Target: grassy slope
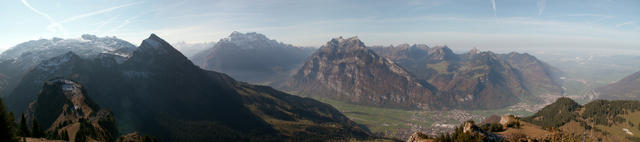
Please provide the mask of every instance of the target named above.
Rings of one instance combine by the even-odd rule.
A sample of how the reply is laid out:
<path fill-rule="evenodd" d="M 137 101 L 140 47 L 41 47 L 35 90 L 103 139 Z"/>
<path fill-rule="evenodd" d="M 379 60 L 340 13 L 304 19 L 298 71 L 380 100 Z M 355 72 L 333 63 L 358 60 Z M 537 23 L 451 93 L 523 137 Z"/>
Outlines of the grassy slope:
<path fill-rule="evenodd" d="M 596 125 L 596 129 L 597 128 L 609 133 L 612 136 L 620 138 L 625 138 L 629 137 L 631 138 L 640 139 L 640 126 L 638 126 L 640 123 L 640 112 L 634 112 L 629 114 L 623 115 L 619 115 L 627 120 L 627 122 L 619 123 L 617 123 L 611 126 L 600 125 Z M 633 133 L 633 135 L 630 135 L 623 131 L 623 127 L 627 129 Z M 632 122 L 634 126 L 631 126 L 627 123 Z"/>

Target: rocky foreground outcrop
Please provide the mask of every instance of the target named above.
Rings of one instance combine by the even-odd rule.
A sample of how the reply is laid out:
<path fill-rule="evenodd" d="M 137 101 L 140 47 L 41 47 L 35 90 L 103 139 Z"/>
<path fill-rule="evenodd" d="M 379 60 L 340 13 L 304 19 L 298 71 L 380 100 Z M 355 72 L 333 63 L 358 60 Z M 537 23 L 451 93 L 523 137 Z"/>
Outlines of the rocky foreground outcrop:
<path fill-rule="evenodd" d="M 59 79 L 54 79 L 45 82 L 43 88 L 35 101 L 31 102 L 27 113 L 29 120 L 36 120 L 46 129 L 45 132 L 51 137 L 61 139 L 66 139 L 72 141 L 112 141 L 118 137 L 118 130 L 116 129 L 115 118 L 110 110 L 102 109 L 89 98 L 86 91 L 83 86 L 71 80 Z"/>

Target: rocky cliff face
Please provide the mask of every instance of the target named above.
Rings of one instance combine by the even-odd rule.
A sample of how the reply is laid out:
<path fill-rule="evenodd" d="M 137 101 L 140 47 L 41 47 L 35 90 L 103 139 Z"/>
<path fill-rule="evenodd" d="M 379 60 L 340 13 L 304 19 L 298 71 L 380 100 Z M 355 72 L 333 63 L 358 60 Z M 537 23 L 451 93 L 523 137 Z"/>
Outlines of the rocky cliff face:
<path fill-rule="evenodd" d="M 294 75 L 289 83 L 291 87 L 301 95 L 311 96 L 312 95 L 332 98 L 358 104 L 393 107 L 416 108 L 423 108 L 427 109 L 436 107 L 440 107 L 439 104 L 433 104 L 435 95 L 428 87 L 428 84 L 419 82 L 403 68 L 388 59 L 378 55 L 368 48 L 356 37 L 344 39 L 341 37 L 332 39 L 314 53 L 299 71 Z"/>
<path fill-rule="evenodd" d="M 30 103 L 27 113 L 29 120 L 35 119 L 46 129 L 46 133 L 57 135 L 58 138 L 67 137 L 71 141 L 113 141 L 118 135 L 118 131 L 116 127 L 114 114 L 109 110 L 102 109 L 89 98 L 86 91 L 83 86 L 71 80 L 59 79 L 46 81 L 41 91 L 38 95 L 38 99 Z"/>
<path fill-rule="evenodd" d="M 263 35 L 258 33 L 247 33 L 233 32 L 229 37 L 219 40 L 214 46 L 203 51 L 191 57 L 195 64 L 205 69 L 225 73 L 238 80 L 259 84 L 268 84 L 277 83 L 285 80 L 292 75 L 296 69 L 302 65 L 309 55 L 313 52 L 313 48 L 305 48 L 297 47 L 270 39 Z"/>

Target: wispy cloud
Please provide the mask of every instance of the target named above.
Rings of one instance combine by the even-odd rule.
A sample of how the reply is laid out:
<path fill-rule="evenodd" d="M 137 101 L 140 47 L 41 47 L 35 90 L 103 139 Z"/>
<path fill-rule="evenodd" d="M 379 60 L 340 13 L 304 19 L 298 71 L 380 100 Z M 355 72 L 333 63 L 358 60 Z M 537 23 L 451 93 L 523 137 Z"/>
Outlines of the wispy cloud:
<path fill-rule="evenodd" d="M 21 0 L 21 1 L 23 4 L 24 5 L 32 11 L 46 18 L 51 24 L 51 25 L 47 27 L 48 30 L 52 32 L 62 32 L 65 36 L 69 34 L 68 33 L 61 24 L 58 24 L 55 19 L 54 19 L 49 15 L 46 13 L 40 11 L 33 7 L 25 0 Z"/>
<path fill-rule="evenodd" d="M 497 16 L 497 13 L 495 0 L 490 0 L 490 2 L 491 2 L 494 13 L 494 16 Z"/>
<path fill-rule="evenodd" d="M 131 23 L 131 21 L 135 19 L 144 14 L 146 13 L 142 13 L 137 15 L 124 20 L 121 24 L 109 31 L 109 33 L 114 33 L 116 32 L 127 25 Z"/>
<path fill-rule="evenodd" d="M 632 25 L 636 23 L 632 21 L 628 21 L 623 23 L 617 24 L 616 23 L 616 27 L 620 27 L 628 25 Z"/>
<path fill-rule="evenodd" d="M 538 12 L 538 16 L 541 16 L 545 8 L 546 0 L 538 0 L 537 2 Z"/>
<path fill-rule="evenodd" d="M 98 26 L 92 31 L 92 33 L 97 34 L 97 32 L 101 30 L 104 26 L 112 22 L 119 17 L 115 16 L 105 21 L 100 22 Z"/>

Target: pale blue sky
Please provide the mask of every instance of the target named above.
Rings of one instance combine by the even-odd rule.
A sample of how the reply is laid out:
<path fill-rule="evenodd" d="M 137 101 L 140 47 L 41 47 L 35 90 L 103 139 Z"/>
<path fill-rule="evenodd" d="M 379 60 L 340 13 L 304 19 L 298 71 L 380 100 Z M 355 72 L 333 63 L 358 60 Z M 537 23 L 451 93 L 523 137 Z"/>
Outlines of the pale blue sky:
<path fill-rule="evenodd" d="M 465 50 L 476 47 L 482 50 L 509 51 L 524 51 L 548 49 L 582 49 L 601 50 L 640 54 L 640 1 L 636 0 L 432 0 L 391 1 L 387 0 L 351 0 L 347 1 L 329 0 L 313 1 L 307 0 L 123 0 L 1 0 L 0 8 L 0 51 L 25 41 L 43 38 L 61 37 L 66 38 L 78 38 L 85 33 L 101 36 L 115 36 L 137 44 L 152 32 L 171 42 L 185 41 L 193 43 L 200 42 L 216 41 L 228 35 L 233 31 L 262 33 L 273 39 L 300 46 L 311 46 L 318 47 L 335 36 L 358 36 L 368 45 L 384 45 L 406 43 L 422 43 L 430 45 L 448 45 L 455 50 Z"/>

